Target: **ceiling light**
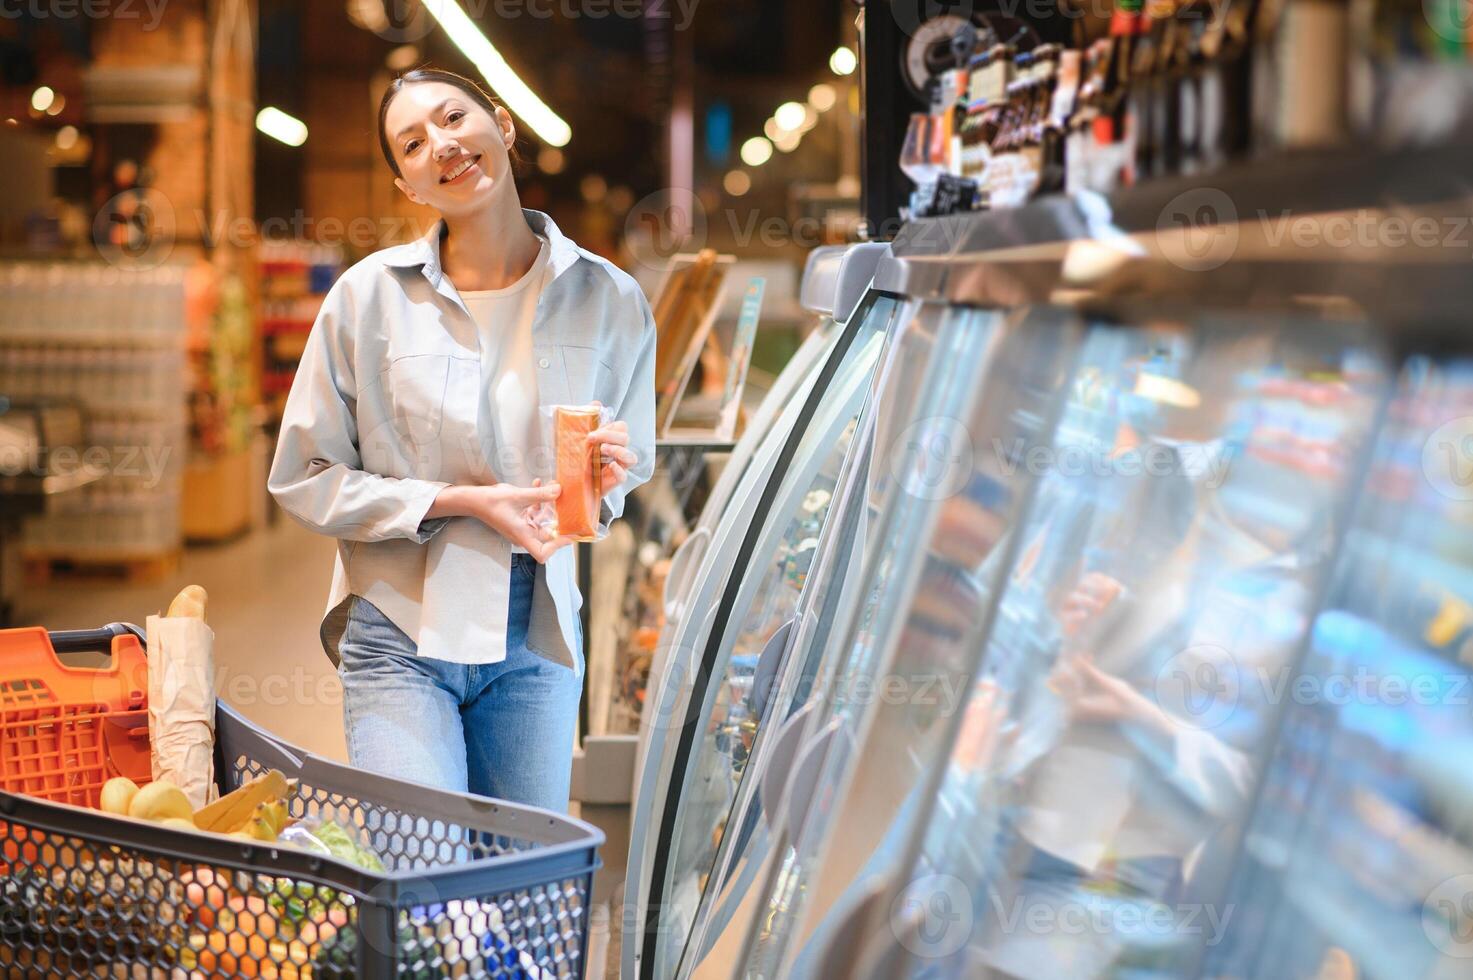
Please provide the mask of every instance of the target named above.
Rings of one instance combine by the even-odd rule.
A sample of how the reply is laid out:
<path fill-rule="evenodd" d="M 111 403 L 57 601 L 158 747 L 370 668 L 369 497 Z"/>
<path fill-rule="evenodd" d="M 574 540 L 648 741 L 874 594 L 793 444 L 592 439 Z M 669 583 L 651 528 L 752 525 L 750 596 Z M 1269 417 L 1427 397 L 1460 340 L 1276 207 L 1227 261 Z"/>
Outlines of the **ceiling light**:
<path fill-rule="evenodd" d="M 54 89 L 43 85 L 34 90 L 31 99 L 31 108 L 39 113 L 44 112 L 51 106 L 55 97 Z"/>
<path fill-rule="evenodd" d="M 769 140 L 775 140 L 781 137 L 784 131 L 775 118 L 768 118 L 764 124 L 764 133 Z"/>
<path fill-rule="evenodd" d="M 388 29 L 390 25 L 382 0 L 347 0 L 347 14 L 351 22 L 357 26 L 378 34 Z"/>
<path fill-rule="evenodd" d="M 592 203 L 597 203 L 605 199 L 608 191 L 608 186 L 604 177 L 599 174 L 590 174 L 583 177 L 580 183 L 580 194 L 585 202 Z"/>
<path fill-rule="evenodd" d="M 307 126 L 300 120 L 274 107 L 268 106 L 259 111 L 256 118 L 257 130 L 283 143 L 294 147 L 301 146 L 309 136 Z"/>
<path fill-rule="evenodd" d="M 560 149 L 553 147 L 544 147 L 538 152 L 537 161 L 538 169 L 545 174 L 554 175 L 560 173 L 565 167 L 565 158 L 563 153 Z"/>
<path fill-rule="evenodd" d="M 78 140 L 79 133 L 76 127 L 68 125 L 58 130 L 55 139 L 55 143 L 58 149 L 63 150 L 69 150 L 75 146 Z"/>
<path fill-rule="evenodd" d="M 853 73 L 857 65 L 857 57 L 849 47 L 841 46 L 834 51 L 829 60 L 829 66 L 834 73 L 843 76 Z"/>
<path fill-rule="evenodd" d="M 571 139 L 571 127 L 541 100 L 516 73 L 455 0 L 437 0 L 423 4 L 444 30 L 450 39 L 477 68 L 509 110 L 527 124 L 545 144 L 557 147 L 565 146 Z"/>
<path fill-rule="evenodd" d="M 798 102 L 790 101 L 781 105 L 773 114 L 773 118 L 781 129 L 790 132 L 799 129 L 804 123 L 806 116 L 804 106 Z"/>
<path fill-rule="evenodd" d="M 724 175 L 723 186 L 728 195 L 739 197 L 747 193 L 751 187 L 751 177 L 743 170 L 733 170 Z"/>
<path fill-rule="evenodd" d="M 392 49 L 386 57 L 386 66 L 393 71 L 405 71 L 411 68 L 421 59 L 420 49 L 415 44 L 405 44 Z"/>
<path fill-rule="evenodd" d="M 742 144 L 740 155 L 742 159 L 747 165 L 755 167 L 760 166 L 769 160 L 773 153 L 773 144 L 764 137 L 752 137 Z"/>
<path fill-rule="evenodd" d="M 786 133 L 780 138 L 773 141 L 776 148 L 785 153 L 789 153 L 796 149 L 801 142 L 802 134 L 795 131 Z"/>
<path fill-rule="evenodd" d="M 837 95 L 833 87 L 825 83 L 820 83 L 813 86 L 808 93 L 808 102 L 819 112 L 824 112 L 835 106 L 837 99 Z"/>

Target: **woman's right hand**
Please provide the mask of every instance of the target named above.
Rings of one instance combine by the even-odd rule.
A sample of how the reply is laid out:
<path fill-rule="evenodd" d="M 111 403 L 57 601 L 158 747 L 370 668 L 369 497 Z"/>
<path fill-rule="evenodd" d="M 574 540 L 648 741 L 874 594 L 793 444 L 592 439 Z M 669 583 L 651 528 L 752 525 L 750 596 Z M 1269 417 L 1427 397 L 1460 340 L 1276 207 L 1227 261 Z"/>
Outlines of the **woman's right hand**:
<path fill-rule="evenodd" d="M 484 486 L 447 487 L 439 493 L 427 517 L 465 516 L 477 519 L 509 540 L 512 544 L 522 547 L 540 563 L 544 563 L 558 550 L 574 540 L 568 536 L 551 536 L 532 518 L 546 505 L 555 501 L 560 491 L 556 483 L 526 488 L 503 483 Z"/>

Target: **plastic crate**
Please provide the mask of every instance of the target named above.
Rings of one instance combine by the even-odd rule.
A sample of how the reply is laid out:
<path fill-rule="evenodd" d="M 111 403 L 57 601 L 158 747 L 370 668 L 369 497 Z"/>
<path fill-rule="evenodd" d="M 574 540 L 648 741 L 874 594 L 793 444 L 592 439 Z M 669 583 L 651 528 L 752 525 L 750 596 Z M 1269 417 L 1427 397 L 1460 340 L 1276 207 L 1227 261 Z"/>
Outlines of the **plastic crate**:
<path fill-rule="evenodd" d="M 9 792 L 0 793 L 0 976 L 113 977 L 421 978 L 460 977 L 581 977 L 585 967 L 591 889 L 603 835 L 596 828 L 562 814 L 370 775 L 304 752 L 264 733 L 222 703 L 217 710 L 216 769 L 223 793 L 274 767 L 300 783 L 288 806 L 296 819 L 330 818 L 359 827 L 387 867 L 382 874 L 283 845 L 257 844 L 218 835 L 181 831 Z"/>
<path fill-rule="evenodd" d="M 126 775 L 140 782 L 149 780 L 150 768 L 146 706 L 148 660 L 139 635 L 118 625 L 99 631 L 57 633 L 54 638 L 41 628 L 0 630 L 0 789 L 95 808 L 103 784 L 113 776 Z M 58 659 L 55 652 L 90 648 L 108 649 L 113 665 L 103 669 L 69 668 Z"/>

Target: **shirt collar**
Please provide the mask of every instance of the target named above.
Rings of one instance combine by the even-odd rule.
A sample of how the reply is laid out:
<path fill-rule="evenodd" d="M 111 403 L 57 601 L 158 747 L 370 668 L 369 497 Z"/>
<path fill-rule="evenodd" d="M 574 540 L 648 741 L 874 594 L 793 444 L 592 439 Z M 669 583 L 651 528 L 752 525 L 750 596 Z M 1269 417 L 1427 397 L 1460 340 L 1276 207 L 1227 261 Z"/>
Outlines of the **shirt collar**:
<path fill-rule="evenodd" d="M 385 264 L 396 268 L 410 268 L 419 267 L 432 286 L 438 288 L 443 275 L 440 257 L 440 244 L 448 229 L 442 217 L 437 220 L 425 235 L 411 242 L 388 249 L 384 257 Z M 530 229 L 548 239 L 549 247 L 548 263 L 551 277 L 555 278 L 576 262 L 581 255 L 581 250 L 570 240 L 565 238 L 547 213 L 530 209 L 521 209 Z"/>

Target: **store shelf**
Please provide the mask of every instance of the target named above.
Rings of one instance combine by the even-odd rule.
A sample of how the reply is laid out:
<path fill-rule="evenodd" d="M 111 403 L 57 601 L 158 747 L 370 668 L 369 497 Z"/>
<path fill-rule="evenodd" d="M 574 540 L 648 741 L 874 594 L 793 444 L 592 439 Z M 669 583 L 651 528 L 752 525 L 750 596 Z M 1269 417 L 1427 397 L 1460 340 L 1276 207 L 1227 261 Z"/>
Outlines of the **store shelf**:
<path fill-rule="evenodd" d="M 1473 281 L 1466 274 L 1473 230 L 1446 217 L 1467 212 L 1473 161 L 1473 142 L 1412 149 L 1298 152 L 1232 166 L 1214 174 L 1157 179 L 1105 196 L 1094 194 L 1044 196 L 1018 208 L 922 219 L 906 224 L 894 241 L 894 257 L 880 262 L 874 286 L 898 294 L 993 308 L 1052 302 L 1129 319 L 1154 312 L 1174 314 L 1210 307 L 1263 313 L 1313 310 L 1324 297 L 1336 296 L 1342 310 L 1357 310 L 1402 334 L 1405 343 L 1424 345 L 1462 334 L 1473 298 Z M 1337 214 L 1342 221 L 1369 223 L 1381 231 L 1345 242 L 1322 222 Z M 1440 223 L 1433 236 L 1389 233 L 1393 217 L 1405 227 L 1418 217 Z M 1290 233 L 1289 221 L 1314 217 L 1305 235 Z M 1188 241 L 1187 234 L 1222 236 L 1212 242 Z M 1146 296 L 1151 309 L 1138 308 Z"/>

